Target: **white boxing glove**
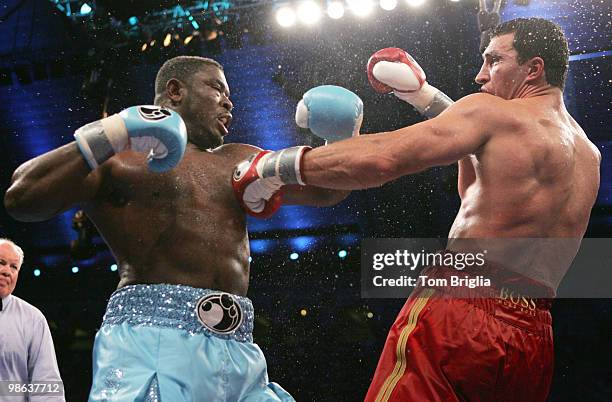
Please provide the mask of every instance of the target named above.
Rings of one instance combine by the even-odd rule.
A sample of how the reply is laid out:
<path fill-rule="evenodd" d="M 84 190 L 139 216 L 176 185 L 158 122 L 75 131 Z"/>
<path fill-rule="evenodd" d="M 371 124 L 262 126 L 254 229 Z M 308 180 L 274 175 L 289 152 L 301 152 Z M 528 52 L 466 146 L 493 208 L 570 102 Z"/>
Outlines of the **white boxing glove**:
<path fill-rule="evenodd" d="M 373 88 L 380 93 L 388 93 L 392 92 L 399 98 L 414 106 L 419 112 L 429 118 L 435 117 L 453 103 L 451 99 L 436 88 L 427 83 L 424 71 L 412 57 L 404 50 L 397 48 L 386 48 L 378 51 L 371 56 L 367 65 L 368 78 Z"/>

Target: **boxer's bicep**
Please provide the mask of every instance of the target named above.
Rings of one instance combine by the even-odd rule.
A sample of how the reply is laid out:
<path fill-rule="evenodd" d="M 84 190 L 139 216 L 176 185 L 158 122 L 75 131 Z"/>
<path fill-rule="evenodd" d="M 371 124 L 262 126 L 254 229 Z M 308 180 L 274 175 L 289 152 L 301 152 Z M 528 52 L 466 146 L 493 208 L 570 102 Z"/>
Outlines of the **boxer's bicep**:
<path fill-rule="evenodd" d="M 488 141 L 490 130 L 490 123 L 484 113 L 472 100 L 459 101 L 437 117 L 415 125 L 404 128 L 392 133 L 396 138 L 391 140 L 397 145 L 387 148 L 389 152 L 393 154 L 392 160 L 396 161 L 398 171 L 393 175 L 398 177 L 407 174 L 418 172 L 432 167 L 452 164 L 471 154 L 475 153 Z"/>

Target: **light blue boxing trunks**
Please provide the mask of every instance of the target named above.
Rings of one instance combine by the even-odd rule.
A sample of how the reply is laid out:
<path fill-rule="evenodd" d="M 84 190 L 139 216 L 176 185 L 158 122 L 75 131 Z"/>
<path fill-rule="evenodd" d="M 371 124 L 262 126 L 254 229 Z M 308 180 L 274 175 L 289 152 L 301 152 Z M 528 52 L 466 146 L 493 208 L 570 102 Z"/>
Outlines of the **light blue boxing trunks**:
<path fill-rule="evenodd" d="M 282 387 L 268 380 L 265 356 L 252 339 L 254 311 L 251 301 L 247 298 L 222 292 L 179 285 L 155 284 L 126 286 L 114 292 L 109 301 L 102 325 L 95 338 L 93 354 L 93 383 L 88 401 L 154 402 L 232 402 L 295 401 Z"/>

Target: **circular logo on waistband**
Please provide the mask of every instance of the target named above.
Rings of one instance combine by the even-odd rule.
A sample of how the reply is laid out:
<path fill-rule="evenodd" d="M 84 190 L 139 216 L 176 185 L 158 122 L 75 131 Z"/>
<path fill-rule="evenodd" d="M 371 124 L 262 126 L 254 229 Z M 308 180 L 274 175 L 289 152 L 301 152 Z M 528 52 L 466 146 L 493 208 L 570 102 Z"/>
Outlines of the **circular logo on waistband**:
<path fill-rule="evenodd" d="M 243 318 L 243 313 L 240 306 L 237 301 L 232 295 L 225 293 L 216 293 L 201 297 L 198 301 L 196 307 L 196 313 L 199 321 L 208 329 L 218 334 L 227 334 L 236 330 L 242 322 Z"/>

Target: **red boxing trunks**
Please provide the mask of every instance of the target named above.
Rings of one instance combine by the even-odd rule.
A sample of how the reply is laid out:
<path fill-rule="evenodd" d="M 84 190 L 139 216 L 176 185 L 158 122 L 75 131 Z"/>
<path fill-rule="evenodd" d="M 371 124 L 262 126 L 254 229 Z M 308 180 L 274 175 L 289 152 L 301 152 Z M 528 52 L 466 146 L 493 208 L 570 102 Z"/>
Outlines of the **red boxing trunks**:
<path fill-rule="evenodd" d="M 416 289 L 407 300 L 390 330 L 365 401 L 372 402 L 400 401 L 404 402 L 471 401 L 509 401 L 525 402 L 546 400 L 553 375 L 553 345 L 549 299 L 536 299 L 514 294 L 506 288 L 499 289 L 496 297 L 482 297 L 473 292 L 474 297 L 465 297 L 465 290 L 461 290 L 461 297 L 454 297 L 452 288 L 421 288 Z M 434 267 L 426 269 L 428 277 L 447 277 L 453 269 Z"/>

